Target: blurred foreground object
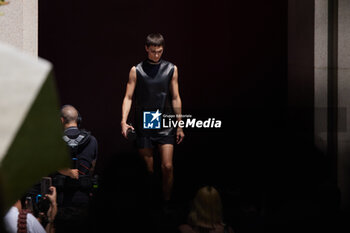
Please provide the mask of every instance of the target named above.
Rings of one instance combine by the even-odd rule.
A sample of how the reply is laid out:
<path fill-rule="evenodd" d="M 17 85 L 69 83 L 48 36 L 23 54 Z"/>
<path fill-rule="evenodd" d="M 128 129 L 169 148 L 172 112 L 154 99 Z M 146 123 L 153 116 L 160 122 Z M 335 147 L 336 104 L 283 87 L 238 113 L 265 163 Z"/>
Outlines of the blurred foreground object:
<path fill-rule="evenodd" d="M 5 0 L 0 0 L 0 7 L 2 5 L 6 5 L 10 3 L 8 2 L 3 1 Z"/>
<path fill-rule="evenodd" d="M 30 188 L 35 183 L 40 181 L 41 177 L 46 176 L 60 168 L 69 167 L 69 155 L 66 146 L 61 138 L 62 134 L 61 126 L 59 120 L 59 107 L 58 96 L 52 71 L 52 65 L 48 61 L 26 54 L 15 48 L 0 42 L 0 216 L 2 221 L 4 212 Z"/>

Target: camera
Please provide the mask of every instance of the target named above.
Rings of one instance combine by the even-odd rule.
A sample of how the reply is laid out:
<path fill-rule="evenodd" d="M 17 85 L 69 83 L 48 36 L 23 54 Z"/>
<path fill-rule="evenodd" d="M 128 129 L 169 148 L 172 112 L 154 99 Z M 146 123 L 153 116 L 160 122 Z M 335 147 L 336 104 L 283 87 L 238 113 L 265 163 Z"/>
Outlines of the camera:
<path fill-rule="evenodd" d="M 40 213 L 42 213 L 46 214 L 50 207 L 50 201 L 46 196 L 46 194 L 50 194 L 51 193 L 49 188 L 52 186 L 52 181 L 51 177 L 43 177 L 40 183 L 40 188 L 38 187 L 39 185 L 34 186 L 25 196 L 21 201 L 22 201 L 22 206 L 26 209 L 30 211 L 35 217 L 39 217 Z"/>
<path fill-rule="evenodd" d="M 137 135 L 136 134 L 135 130 L 131 129 L 133 128 L 128 128 L 127 133 L 127 139 L 131 141 L 134 141 L 135 140 Z M 133 124 L 129 123 L 130 126 L 133 126 L 131 125 Z"/>

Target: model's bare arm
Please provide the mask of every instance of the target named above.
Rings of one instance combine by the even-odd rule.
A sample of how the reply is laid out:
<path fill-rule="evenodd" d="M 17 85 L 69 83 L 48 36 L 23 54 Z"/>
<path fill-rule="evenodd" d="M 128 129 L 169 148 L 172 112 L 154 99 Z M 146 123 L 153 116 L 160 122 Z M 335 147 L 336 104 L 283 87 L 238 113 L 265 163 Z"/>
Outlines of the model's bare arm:
<path fill-rule="evenodd" d="M 131 109 L 132 101 L 133 94 L 136 86 L 136 66 L 132 67 L 129 73 L 129 77 L 128 82 L 126 88 L 125 96 L 123 100 L 122 109 L 122 117 L 121 124 L 122 134 L 126 139 L 127 137 L 127 130 L 130 128 L 134 129 L 133 127 L 127 124 L 127 121 L 130 110 Z"/>
<path fill-rule="evenodd" d="M 170 86 L 170 90 L 172 95 L 172 103 L 174 111 L 175 112 L 177 121 L 179 121 L 183 118 L 181 116 L 182 108 L 182 104 L 181 99 L 179 94 L 178 81 L 178 70 L 176 66 L 174 66 L 174 73 L 171 82 Z M 181 143 L 185 135 L 184 136 L 183 129 L 179 127 L 177 129 L 177 142 L 178 144 Z"/>

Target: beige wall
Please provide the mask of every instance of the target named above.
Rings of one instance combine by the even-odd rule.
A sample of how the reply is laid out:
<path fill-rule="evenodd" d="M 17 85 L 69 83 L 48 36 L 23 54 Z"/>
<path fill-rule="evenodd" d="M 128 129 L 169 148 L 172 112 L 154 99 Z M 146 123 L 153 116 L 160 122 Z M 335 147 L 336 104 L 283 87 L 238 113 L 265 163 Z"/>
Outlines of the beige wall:
<path fill-rule="evenodd" d="M 337 88 L 338 92 L 338 129 L 337 162 L 337 180 L 341 193 L 341 209 L 350 209 L 350 126 L 350 62 L 350 14 L 350 0 L 338 0 L 338 48 L 337 55 L 338 63 L 337 76 L 338 84 Z M 327 106 L 327 72 L 328 68 L 327 59 L 327 47 L 328 27 L 327 23 L 328 13 L 328 0 L 315 0 L 315 109 L 315 134 L 316 144 L 322 151 L 326 152 L 327 148 L 327 111 L 321 109 Z"/>
<path fill-rule="evenodd" d="M 327 77 L 328 67 L 327 58 L 328 16 L 328 0 L 315 0 L 315 29 L 314 33 L 315 39 L 314 49 L 315 53 L 314 59 L 315 63 L 314 81 L 315 89 L 315 97 L 314 101 L 315 109 L 315 123 L 314 127 L 315 131 L 315 143 L 318 148 L 326 155 L 327 149 Z"/>
<path fill-rule="evenodd" d="M 38 0 L 5 0 L 10 2 L 9 4 L 4 6 L 0 6 L 0 41 L 14 46 L 33 55 L 37 56 L 38 52 Z"/>

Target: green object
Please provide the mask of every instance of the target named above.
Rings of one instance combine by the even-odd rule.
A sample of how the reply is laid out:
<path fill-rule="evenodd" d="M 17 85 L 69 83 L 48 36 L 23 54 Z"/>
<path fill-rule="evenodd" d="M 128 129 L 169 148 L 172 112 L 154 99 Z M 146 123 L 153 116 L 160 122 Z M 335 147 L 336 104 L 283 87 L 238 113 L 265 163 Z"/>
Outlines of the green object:
<path fill-rule="evenodd" d="M 3 203 L 3 210 L 7 210 L 11 206 L 32 186 L 40 181 L 42 177 L 47 175 L 59 169 L 70 165 L 69 153 L 65 144 L 62 138 L 62 126 L 59 117 L 59 102 L 54 80 L 53 74 L 49 73 L 24 120 L 5 156 L 1 163 L 0 172 L 0 182 L 2 194 L 0 190 L 0 197 L 2 196 Z"/>

